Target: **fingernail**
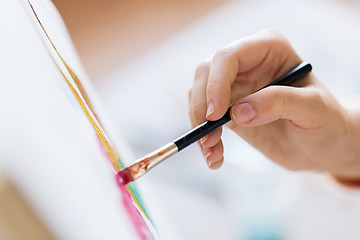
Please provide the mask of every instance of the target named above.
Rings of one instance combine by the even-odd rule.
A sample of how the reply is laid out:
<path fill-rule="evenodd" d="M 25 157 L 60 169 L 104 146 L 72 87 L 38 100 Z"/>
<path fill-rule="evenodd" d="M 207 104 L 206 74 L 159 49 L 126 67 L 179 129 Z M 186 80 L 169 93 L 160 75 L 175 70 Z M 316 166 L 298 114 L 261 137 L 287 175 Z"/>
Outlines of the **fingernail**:
<path fill-rule="evenodd" d="M 207 114 L 206 115 L 208 116 L 213 113 L 215 109 L 215 105 L 213 101 L 212 100 L 210 101 L 209 102 L 207 110 Z"/>
<path fill-rule="evenodd" d="M 207 161 L 211 164 L 217 163 L 218 162 L 222 160 L 222 157 L 218 159 L 207 159 Z"/>
<path fill-rule="evenodd" d="M 206 137 L 205 135 L 202 139 L 201 137 L 201 141 L 200 141 L 202 145 L 205 141 L 206 143 L 206 141 L 208 138 L 207 134 Z"/>
<path fill-rule="evenodd" d="M 207 162 L 209 168 L 213 170 L 218 169 L 221 165 L 222 164 L 218 165 L 221 160 L 222 162 L 223 158 L 219 159 L 218 161 L 212 162 Z"/>
<path fill-rule="evenodd" d="M 204 153 L 206 159 L 210 156 L 212 152 L 212 148 L 208 147 L 204 147 L 203 149 Z"/>
<path fill-rule="evenodd" d="M 236 122 L 241 123 L 246 123 L 250 121 L 255 118 L 256 114 L 255 110 L 251 104 L 247 103 L 241 103 L 234 106 L 232 112 Z"/>

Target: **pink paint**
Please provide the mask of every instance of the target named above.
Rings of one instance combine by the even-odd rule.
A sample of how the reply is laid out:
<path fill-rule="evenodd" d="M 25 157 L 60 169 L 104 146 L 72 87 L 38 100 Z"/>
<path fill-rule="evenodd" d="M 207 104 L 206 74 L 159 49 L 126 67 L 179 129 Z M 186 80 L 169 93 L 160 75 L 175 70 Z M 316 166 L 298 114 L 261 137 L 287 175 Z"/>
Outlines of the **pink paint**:
<path fill-rule="evenodd" d="M 119 188 L 122 200 L 122 203 L 131 221 L 132 222 L 136 232 L 141 240 L 151 240 L 155 239 L 144 219 L 135 203 L 130 194 L 126 188 L 124 183 L 120 182 L 121 179 L 119 177 L 117 173 L 115 176 L 116 182 Z M 106 158 L 109 159 L 109 157 L 99 138 L 97 137 L 100 149 Z"/>
<path fill-rule="evenodd" d="M 123 185 L 125 185 L 133 181 L 134 180 L 128 168 L 126 168 L 122 170 L 117 173 L 118 177 L 118 181 Z"/>
<path fill-rule="evenodd" d="M 75 84 L 78 90 L 74 87 L 66 77 L 64 73 L 58 64 L 56 64 L 60 72 L 64 78 L 87 117 L 95 130 L 99 145 L 103 153 L 109 161 L 117 161 L 117 159 L 111 159 L 111 152 L 107 150 L 112 150 L 111 146 L 106 142 L 108 140 L 104 139 L 104 140 L 107 145 L 103 144 L 98 133 L 99 130 L 102 133 L 98 125 L 90 114 L 92 112 L 96 120 L 98 119 L 94 111 L 93 110 L 89 100 L 79 79 L 78 78 L 67 64 L 60 55 L 50 38 L 37 15 L 37 14 L 29 0 L 28 1 L 29 5 L 33 12 L 45 35 L 49 42 L 52 46 L 52 48 L 49 52 L 54 60 L 59 59 L 66 68 L 71 77 Z M 154 240 L 154 237 L 149 228 L 145 220 L 138 207 L 132 198 L 125 186 L 119 182 L 119 178 L 116 174 L 116 181 L 119 187 L 121 194 L 123 205 L 125 209 L 133 224 L 138 235 L 141 240 Z M 117 162 L 112 162 L 117 172 L 121 169 L 116 169 L 117 165 Z"/>
<path fill-rule="evenodd" d="M 121 193 L 123 205 L 134 226 L 137 233 L 141 240 L 151 240 L 155 239 L 144 219 L 128 191 L 127 190 L 124 184 L 123 184 L 119 181 L 119 177 L 116 174 L 116 182 L 118 185 Z"/>

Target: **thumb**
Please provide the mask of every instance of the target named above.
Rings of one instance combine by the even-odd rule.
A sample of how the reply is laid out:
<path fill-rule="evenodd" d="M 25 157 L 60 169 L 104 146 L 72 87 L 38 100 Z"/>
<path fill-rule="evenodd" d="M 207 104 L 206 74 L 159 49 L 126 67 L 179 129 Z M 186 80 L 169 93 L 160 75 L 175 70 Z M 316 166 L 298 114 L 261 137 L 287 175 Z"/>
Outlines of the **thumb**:
<path fill-rule="evenodd" d="M 247 127 L 260 126 L 281 119 L 286 119 L 291 121 L 298 126 L 304 128 L 311 128 L 321 125 L 317 120 L 326 118 L 323 113 L 325 112 L 326 105 L 319 90 L 311 86 L 302 88 L 283 86 L 271 86 L 260 90 L 242 99 L 238 102 L 234 104 L 231 110 L 231 118 L 237 125 Z"/>

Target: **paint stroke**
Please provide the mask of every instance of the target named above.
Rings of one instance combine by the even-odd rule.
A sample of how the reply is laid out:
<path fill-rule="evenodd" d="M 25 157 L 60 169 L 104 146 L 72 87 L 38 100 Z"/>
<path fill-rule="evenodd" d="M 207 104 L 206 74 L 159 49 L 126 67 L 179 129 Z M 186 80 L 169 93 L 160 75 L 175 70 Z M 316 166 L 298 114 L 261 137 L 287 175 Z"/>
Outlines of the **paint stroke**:
<path fill-rule="evenodd" d="M 116 173 L 124 167 L 117 153 L 113 147 L 110 140 L 103 129 L 101 124 L 96 114 L 81 82 L 74 72 L 61 56 L 50 38 L 37 15 L 33 6 L 29 0 L 28 1 L 29 5 L 41 28 L 45 38 L 52 47 L 52 49 L 47 48 L 51 56 L 60 72 L 70 88 L 74 96 L 94 129 L 98 139 L 100 141 L 102 149 L 106 158 L 110 160 Z M 122 199 L 122 203 L 128 215 L 134 226 L 137 233 L 141 240 L 153 240 L 156 232 L 151 222 L 146 213 L 142 204 L 140 205 L 137 199 L 140 196 L 135 196 L 132 189 L 127 186 L 121 185 L 116 174 L 116 183 L 118 184 Z M 68 73 L 62 71 L 58 63 L 58 62 L 62 63 Z M 71 82 L 66 75 L 70 75 Z M 135 188 L 133 184 L 131 188 Z M 137 191 L 135 191 L 137 195 Z"/>
<path fill-rule="evenodd" d="M 135 204 L 126 187 L 126 186 L 121 183 L 120 182 L 118 177 L 116 176 L 115 178 L 118 186 L 120 190 L 122 197 L 122 203 L 124 207 L 131 219 L 134 225 L 136 231 L 141 240 L 155 240 L 154 236 L 155 230 L 151 231 L 149 227 L 149 224 L 146 223 L 144 216 L 142 216 L 140 211 L 137 211 L 133 204 Z"/>

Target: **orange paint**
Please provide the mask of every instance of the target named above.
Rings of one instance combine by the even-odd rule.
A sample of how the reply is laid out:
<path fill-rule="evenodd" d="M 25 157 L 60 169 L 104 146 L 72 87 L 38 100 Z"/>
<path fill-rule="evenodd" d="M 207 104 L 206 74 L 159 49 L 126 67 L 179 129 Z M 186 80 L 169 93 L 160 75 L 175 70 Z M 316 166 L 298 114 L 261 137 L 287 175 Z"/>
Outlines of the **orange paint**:
<path fill-rule="evenodd" d="M 112 143 L 102 127 L 102 126 L 96 114 L 88 96 L 85 91 L 85 90 L 78 77 L 61 56 L 53 43 L 50 38 L 37 15 L 30 1 L 31 0 L 27 0 L 46 38 L 49 42 L 53 49 L 48 49 L 59 71 L 65 80 L 82 109 L 94 129 L 96 134 L 102 145 L 116 173 L 120 171 L 121 167 L 119 161 L 119 156 L 115 150 Z M 144 214 L 144 216 L 148 217 L 135 197 L 132 191 L 129 186 L 126 186 L 126 189 L 129 194 L 139 210 Z M 75 87 L 66 76 L 57 63 L 55 58 L 59 58 L 58 59 L 65 67 L 68 73 L 75 84 Z M 53 50 L 55 52 L 50 52 Z"/>

